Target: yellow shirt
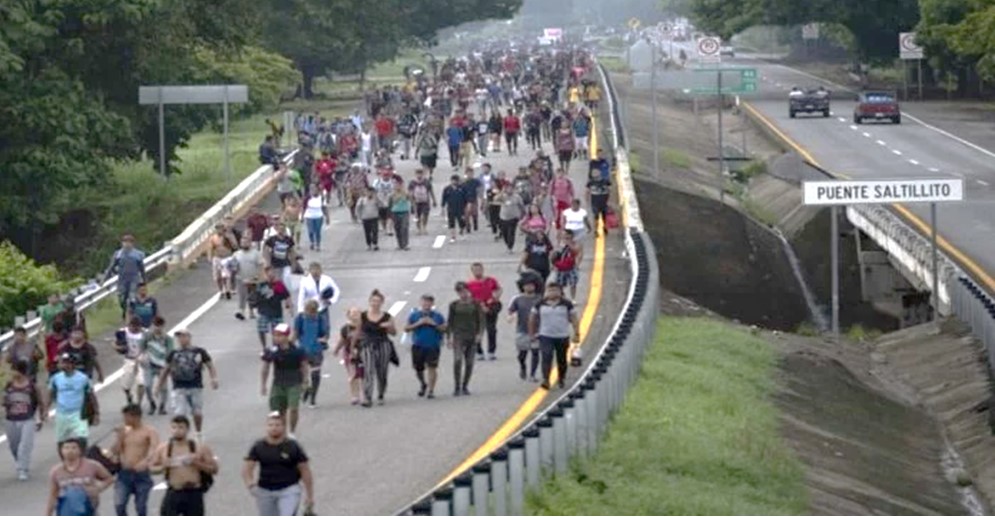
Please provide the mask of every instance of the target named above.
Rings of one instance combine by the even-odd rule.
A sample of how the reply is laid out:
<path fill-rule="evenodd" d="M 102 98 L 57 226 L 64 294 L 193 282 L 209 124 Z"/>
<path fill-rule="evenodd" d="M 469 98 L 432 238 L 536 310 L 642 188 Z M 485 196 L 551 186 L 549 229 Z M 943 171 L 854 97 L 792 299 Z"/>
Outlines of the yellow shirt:
<path fill-rule="evenodd" d="M 601 94 L 600 88 L 596 85 L 595 85 L 588 88 L 586 92 L 586 97 L 588 101 L 596 101 L 600 100 Z"/>
<path fill-rule="evenodd" d="M 568 93 L 569 97 L 569 102 L 576 103 L 580 101 L 580 89 L 575 86 L 570 88 Z"/>

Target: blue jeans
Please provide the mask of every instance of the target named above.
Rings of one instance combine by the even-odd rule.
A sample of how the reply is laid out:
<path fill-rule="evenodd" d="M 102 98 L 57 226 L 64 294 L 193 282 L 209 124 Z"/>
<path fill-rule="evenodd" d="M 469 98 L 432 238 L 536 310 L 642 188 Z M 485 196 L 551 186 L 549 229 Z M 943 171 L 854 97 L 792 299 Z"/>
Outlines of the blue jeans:
<path fill-rule="evenodd" d="M 301 501 L 302 493 L 302 488 L 300 484 L 296 484 L 280 490 L 269 490 L 258 487 L 254 489 L 254 494 L 256 498 L 258 512 L 260 516 L 292 516 L 296 514 Z"/>
<path fill-rule="evenodd" d="M 117 475 L 117 479 L 115 485 L 115 507 L 117 515 L 122 516 L 128 515 L 127 509 L 128 501 L 133 493 L 135 501 L 136 514 L 142 516 L 147 515 L 147 505 L 150 493 L 154 485 L 153 481 L 148 471 L 139 472 L 123 469 Z"/>
<path fill-rule="evenodd" d="M 323 218 L 305 218 L 305 220 L 309 241 L 312 246 L 320 247 L 321 241 L 321 233 Z"/>

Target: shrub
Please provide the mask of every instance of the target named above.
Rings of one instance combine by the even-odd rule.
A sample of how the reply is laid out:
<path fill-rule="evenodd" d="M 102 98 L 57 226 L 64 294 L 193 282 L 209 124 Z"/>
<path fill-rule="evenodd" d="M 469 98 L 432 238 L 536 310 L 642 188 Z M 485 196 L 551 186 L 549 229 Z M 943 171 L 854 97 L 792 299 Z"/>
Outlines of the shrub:
<path fill-rule="evenodd" d="M 61 279 L 56 268 L 51 265 L 38 265 L 7 240 L 0 243 L 0 326 L 12 326 L 15 318 L 46 303 L 50 294 L 67 292 L 78 282 Z"/>

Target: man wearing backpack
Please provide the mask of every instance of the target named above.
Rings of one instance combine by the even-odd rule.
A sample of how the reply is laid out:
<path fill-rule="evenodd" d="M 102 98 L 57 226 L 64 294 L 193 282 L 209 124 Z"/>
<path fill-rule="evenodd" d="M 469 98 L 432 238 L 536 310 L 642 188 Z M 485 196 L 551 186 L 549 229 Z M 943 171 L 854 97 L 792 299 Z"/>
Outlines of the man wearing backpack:
<path fill-rule="evenodd" d="M 431 209 L 437 205 L 436 198 L 431 182 L 426 178 L 423 169 L 420 168 L 415 170 L 415 178 L 409 183 L 408 188 L 415 207 L 417 233 L 422 235 L 427 232 L 427 227 L 428 219 Z"/>
<path fill-rule="evenodd" d="M 183 328 L 174 332 L 179 347 L 168 354 L 166 361 L 166 366 L 158 382 L 156 392 L 161 391 L 167 377 L 172 380 L 172 389 L 171 396 L 173 401 L 174 415 L 188 415 L 192 414 L 198 441 L 203 441 L 202 431 L 203 417 L 203 380 L 202 369 L 207 368 L 211 378 L 212 389 L 217 390 L 219 386 L 217 372 L 211 357 L 207 351 L 200 347 L 192 345 L 191 334 L 188 329 Z"/>
<path fill-rule="evenodd" d="M 99 411 L 96 398 L 93 394 L 90 378 L 76 369 L 76 364 L 71 355 L 63 352 L 60 356 L 59 364 L 61 371 L 49 378 L 49 400 L 55 408 L 55 433 L 57 441 L 61 442 L 73 438 L 78 439 L 81 446 L 85 449 L 90 425 L 99 425 Z M 84 415 L 85 409 L 88 414 Z"/>
<path fill-rule="evenodd" d="M 217 474 L 219 466 L 210 448 L 205 444 L 188 439 L 189 427 L 190 422 L 187 417 L 180 415 L 173 417 L 171 424 L 171 437 L 167 442 L 159 444 L 154 453 L 151 469 L 154 473 L 164 472 L 167 489 L 161 505 L 160 516 L 195 516 L 206 515 L 204 500 L 204 495 L 213 483 L 213 476 Z"/>

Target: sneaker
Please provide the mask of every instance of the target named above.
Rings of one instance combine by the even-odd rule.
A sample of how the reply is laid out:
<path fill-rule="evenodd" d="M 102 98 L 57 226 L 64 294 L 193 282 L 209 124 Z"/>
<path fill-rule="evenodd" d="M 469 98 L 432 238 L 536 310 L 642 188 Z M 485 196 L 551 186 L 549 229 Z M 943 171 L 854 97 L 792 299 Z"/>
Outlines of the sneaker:
<path fill-rule="evenodd" d="M 159 407 L 158 412 L 158 414 L 161 415 L 166 415 L 167 413 L 165 405 L 165 403 L 164 403 Z"/>
<path fill-rule="evenodd" d="M 483 352 L 477 354 L 477 360 L 479 361 L 483 361 L 485 360 L 485 356 Z"/>
<path fill-rule="evenodd" d="M 456 243 L 456 239 L 452 237 L 449 240 L 450 243 Z"/>
<path fill-rule="evenodd" d="M 308 409 L 312 409 L 312 410 L 317 408 L 316 404 L 313 402 L 312 402 L 307 405 Z"/>
<path fill-rule="evenodd" d="M 458 388 L 457 387 L 454 391 L 453 395 L 454 397 L 458 397 L 462 395 L 462 390 L 461 390 Z"/>
<path fill-rule="evenodd" d="M 243 321 L 246 319 L 243 313 L 241 312 L 236 312 L 235 314 L 235 318 L 241 321 Z"/>
<path fill-rule="evenodd" d="M 471 394 L 471 393 L 468 389 L 464 387 L 462 390 L 462 395 L 465 396 L 470 396 Z"/>
<path fill-rule="evenodd" d="M 231 300 L 232 298 L 232 293 L 230 292 L 226 292 L 225 295 L 226 300 Z"/>
<path fill-rule="evenodd" d="M 426 393 L 427 389 L 427 387 L 423 384 L 417 394 L 419 398 L 420 397 L 424 397 Z"/>
<path fill-rule="evenodd" d="M 154 415 L 156 412 L 157 407 L 155 403 L 154 402 L 150 402 L 150 408 L 148 414 L 150 416 Z"/>
<path fill-rule="evenodd" d="M 29 475 L 27 471 L 20 470 L 22 471 L 18 471 L 17 478 L 20 481 L 28 481 L 29 477 Z"/>
<path fill-rule="evenodd" d="M 368 401 L 360 403 L 361 407 L 368 408 L 372 407 L 372 403 Z"/>
<path fill-rule="evenodd" d="M 488 360 L 492 361 L 496 361 L 497 359 L 497 358 L 496 354 L 492 353 L 488 355 Z"/>
<path fill-rule="evenodd" d="M 550 387 L 549 383 L 544 381 L 541 385 L 540 387 L 545 390 L 549 390 L 550 388 Z"/>
<path fill-rule="evenodd" d="M 428 392 L 428 393 L 426 396 L 427 399 L 435 399 L 434 393 L 432 392 Z"/>

